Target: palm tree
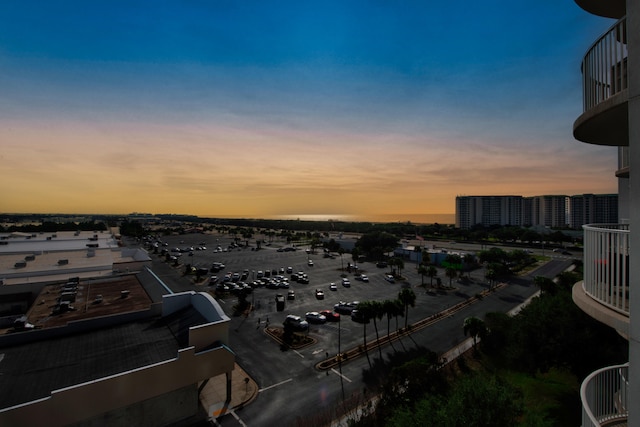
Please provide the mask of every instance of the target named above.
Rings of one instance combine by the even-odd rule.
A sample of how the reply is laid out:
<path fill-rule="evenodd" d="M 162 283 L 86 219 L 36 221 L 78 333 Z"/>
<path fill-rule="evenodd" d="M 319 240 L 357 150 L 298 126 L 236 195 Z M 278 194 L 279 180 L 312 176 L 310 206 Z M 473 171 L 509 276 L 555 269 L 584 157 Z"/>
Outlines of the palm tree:
<path fill-rule="evenodd" d="M 405 328 L 407 328 L 408 320 L 408 310 L 409 306 L 413 307 L 415 306 L 416 296 L 412 289 L 405 288 L 400 291 L 398 297 L 403 306 L 404 310 L 405 324 Z"/>
<path fill-rule="evenodd" d="M 379 354 L 381 362 L 383 358 L 381 351 L 381 346 L 379 343 L 379 335 L 377 325 L 377 320 L 381 320 L 384 315 L 383 306 L 382 302 L 376 301 L 370 301 L 371 311 L 371 318 L 373 319 L 375 332 L 376 332 L 376 340 L 378 344 Z"/>
<path fill-rule="evenodd" d="M 438 271 L 436 267 L 432 265 L 429 265 L 427 268 L 427 273 L 426 273 L 430 278 L 430 287 L 433 287 L 433 278 L 437 276 L 438 275 Z"/>
<path fill-rule="evenodd" d="M 495 281 L 498 277 L 497 271 L 493 268 L 490 266 L 486 269 L 485 274 L 485 278 L 489 283 L 490 289 L 492 289 Z"/>
<path fill-rule="evenodd" d="M 382 309 L 383 315 L 386 315 L 387 319 L 387 339 L 391 344 L 391 345 L 395 352 L 396 350 L 394 346 L 390 339 L 390 322 L 391 318 L 395 316 L 397 319 L 397 311 L 398 309 L 397 300 L 385 300 L 382 304 Z"/>
<path fill-rule="evenodd" d="M 352 252 L 352 259 L 354 263 L 354 267 L 356 268 L 356 274 L 357 272 L 357 262 L 360 254 L 357 248 L 353 248 L 351 254 Z"/>
<path fill-rule="evenodd" d="M 369 322 L 372 316 L 373 309 L 372 302 L 368 301 L 363 301 L 358 304 L 357 311 L 358 315 L 361 316 L 361 320 L 363 324 L 363 343 L 365 352 L 370 368 L 372 367 L 368 352 L 366 336 L 366 326 Z"/>
<path fill-rule="evenodd" d="M 476 350 L 476 346 L 478 337 L 483 338 L 486 333 L 486 326 L 484 321 L 476 317 L 468 317 L 464 320 L 463 327 L 465 337 L 468 333 L 473 339 L 473 346 L 475 352 Z"/>
<path fill-rule="evenodd" d="M 396 261 L 395 261 L 397 268 L 397 275 L 400 276 L 401 276 L 401 272 L 404 267 L 404 262 L 402 258 L 396 258 Z"/>
<path fill-rule="evenodd" d="M 421 276 L 421 287 L 424 287 L 424 278 L 426 274 L 427 276 L 427 268 L 426 266 L 421 264 L 418 268 L 418 272 Z"/>
<path fill-rule="evenodd" d="M 338 252 L 341 258 L 341 270 L 344 271 L 343 259 L 343 255 L 345 251 L 344 250 L 341 246 L 339 249 L 338 247 Z"/>
<path fill-rule="evenodd" d="M 456 269 L 452 267 L 447 267 L 445 271 L 445 275 L 449 278 L 449 286 L 451 289 L 452 285 L 452 280 L 457 277 L 458 273 Z"/>

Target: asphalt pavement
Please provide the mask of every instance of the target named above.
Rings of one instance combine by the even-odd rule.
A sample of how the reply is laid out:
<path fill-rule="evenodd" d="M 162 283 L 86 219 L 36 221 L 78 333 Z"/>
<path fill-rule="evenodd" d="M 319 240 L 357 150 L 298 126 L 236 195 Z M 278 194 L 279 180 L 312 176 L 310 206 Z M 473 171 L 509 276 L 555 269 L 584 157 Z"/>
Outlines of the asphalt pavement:
<path fill-rule="evenodd" d="M 314 345 L 294 350 L 284 348 L 263 330 L 266 325 L 280 325 L 287 314 L 303 315 L 308 311 L 330 310 L 337 301 L 354 301 L 395 299 L 403 286 L 412 288 L 416 295 L 415 307 L 410 308 L 407 323 L 411 324 L 448 309 L 487 289 L 482 270 L 472 272 L 466 282 L 452 282 L 453 290 L 432 290 L 428 287 L 430 279 L 419 275 L 415 265 L 407 262 L 402 272 L 406 280 L 392 284 L 383 279 L 389 269 L 380 269 L 368 262 L 358 264 L 359 270 L 370 277 L 367 283 L 356 280 L 354 273 L 345 273 L 342 268 L 352 261 L 349 254 L 332 259 L 324 257 L 322 253 L 306 254 L 304 246 L 294 252 L 278 252 L 277 248 L 287 246 L 286 241 L 276 242 L 256 252 L 249 247 L 215 252 L 217 246 L 226 248 L 234 239 L 228 235 L 195 235 L 166 237 L 169 247 L 206 243 L 206 250 L 195 250 L 192 256 L 183 255 L 178 266 L 152 254 L 154 273 L 175 292 L 190 290 L 207 291 L 206 281 L 196 283 L 193 276 L 184 275 L 184 264 L 188 263 L 198 267 L 210 267 L 214 261 L 224 263 L 226 272 L 249 270 L 249 282 L 261 270 L 292 267 L 293 271 L 303 271 L 309 275 L 310 284 L 290 283 L 296 294 L 294 301 L 287 301 L 285 311 L 276 310 L 275 295 L 287 291 L 258 288 L 249 297 L 255 308 L 248 316 L 236 315 L 233 308 L 237 301 L 232 295 L 217 299 L 231 319 L 229 340 L 239 368 L 233 390 L 236 395 L 226 414 L 216 419 L 217 425 L 267 425 L 275 423 L 285 426 L 315 423 L 327 426 L 343 417 L 342 402 L 354 407 L 372 397 L 363 380 L 363 373 L 368 367 L 367 357 L 360 357 L 342 364 L 340 369 L 318 370 L 315 366 L 323 360 L 347 349 L 362 345 L 365 332 L 368 342 L 376 338 L 374 324 L 364 326 L 343 315 L 339 324 L 311 325 L 308 335 L 314 340 Z M 571 264 L 571 259 L 557 258 L 523 277 L 517 278 L 473 304 L 442 318 L 428 327 L 420 329 L 396 342 L 380 349 L 385 360 L 394 352 L 419 348 L 433 350 L 442 356 L 462 347 L 468 338 L 464 336 L 462 325 L 465 318 L 471 316 L 484 317 L 485 313 L 495 311 L 507 312 L 520 305 L 538 291 L 532 282 L 533 275 L 543 275 L 552 278 Z M 386 318 L 377 321 L 379 336 L 388 332 Z M 340 286 L 341 273 L 351 278 L 351 288 Z M 315 296 L 315 288 L 324 289 L 325 298 L 319 301 Z M 214 399 L 204 407 L 215 411 L 218 405 Z M 368 354 L 373 361 L 380 356 L 377 350 Z M 329 291 L 331 281 L 339 284 L 336 291 Z M 392 332 L 397 327 L 393 318 L 388 327 Z M 448 280 L 440 269 L 439 276 L 446 285 Z M 223 376 L 212 384 L 227 381 Z M 403 326 L 404 318 L 398 318 L 399 326 Z M 313 267 L 308 265 L 308 259 L 313 259 Z"/>

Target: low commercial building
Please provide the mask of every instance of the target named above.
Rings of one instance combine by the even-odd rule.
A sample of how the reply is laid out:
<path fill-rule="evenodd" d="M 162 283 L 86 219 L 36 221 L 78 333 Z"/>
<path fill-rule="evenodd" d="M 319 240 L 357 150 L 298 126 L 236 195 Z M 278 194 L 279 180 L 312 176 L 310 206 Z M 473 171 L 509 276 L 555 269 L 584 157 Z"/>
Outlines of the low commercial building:
<path fill-rule="evenodd" d="M 227 375 L 227 403 L 230 399 L 231 377 L 236 357 L 228 346 L 228 326 L 230 320 L 210 294 L 191 292 L 164 295 L 161 302 L 153 302 L 144 288 L 153 285 L 154 275 L 148 271 L 117 278 L 83 280 L 50 284 L 43 288 L 22 320 L 0 336 L 0 371 L 3 377 L 0 392 L 0 426 L 46 426 L 90 425 L 129 426 L 133 425 L 162 426 L 203 416 L 198 397 L 202 386 L 213 377 Z M 65 310 L 55 310 L 56 301 L 60 302 L 62 293 L 69 292 L 74 287 L 70 283 L 76 283 L 73 307 Z M 20 286 L 14 286 L 15 291 L 23 292 Z"/>

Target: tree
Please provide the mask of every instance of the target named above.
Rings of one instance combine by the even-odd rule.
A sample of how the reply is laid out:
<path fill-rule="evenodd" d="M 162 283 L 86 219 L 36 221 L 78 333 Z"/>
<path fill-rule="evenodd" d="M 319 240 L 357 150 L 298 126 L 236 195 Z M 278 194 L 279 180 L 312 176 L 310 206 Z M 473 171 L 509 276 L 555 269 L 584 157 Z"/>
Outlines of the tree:
<path fill-rule="evenodd" d="M 486 326 L 483 320 L 476 317 L 467 317 L 464 321 L 463 326 L 463 330 L 466 337 L 467 334 L 473 338 L 473 342 L 474 352 L 477 348 L 477 339 L 480 338 L 482 339 L 486 333 Z"/>
<path fill-rule="evenodd" d="M 402 304 L 404 309 L 405 323 L 405 328 L 407 328 L 408 322 L 408 310 L 409 306 L 413 307 L 415 306 L 416 296 L 412 289 L 405 288 L 400 291 L 398 297 Z"/>
<path fill-rule="evenodd" d="M 401 276 L 401 272 L 404 267 L 404 261 L 402 258 L 396 257 L 392 259 L 394 261 L 394 265 L 395 265 L 397 269 L 397 273 L 395 273 L 399 276 Z"/>
<path fill-rule="evenodd" d="M 418 273 L 420 274 L 421 278 L 421 286 L 424 287 L 424 278 L 426 274 L 427 276 L 427 267 L 424 265 L 420 265 L 418 268 Z"/>
<path fill-rule="evenodd" d="M 340 254 L 341 262 L 341 270 L 344 271 L 343 256 L 343 255 L 345 252 L 343 248 L 341 246 L 338 250 L 339 256 Z"/>
<path fill-rule="evenodd" d="M 539 287 L 542 293 L 548 293 L 553 294 L 557 291 L 558 287 L 552 279 L 547 278 L 543 276 L 535 276 L 533 281 L 535 285 Z"/>
<path fill-rule="evenodd" d="M 398 243 L 398 238 L 393 234 L 385 232 L 374 232 L 372 233 L 366 233 L 361 236 L 356 243 L 356 247 L 364 253 L 369 258 L 377 260 L 383 259 L 384 255 L 397 247 Z"/>
<path fill-rule="evenodd" d="M 352 253 L 352 259 L 354 263 L 354 265 L 357 269 L 357 264 L 359 257 L 360 253 L 357 248 L 354 247 L 352 250 L 351 255 Z M 356 271 L 357 273 L 357 270 Z"/>
<path fill-rule="evenodd" d="M 458 275 L 457 269 L 456 269 L 452 267 L 447 267 L 445 270 L 445 274 L 449 279 L 449 286 L 451 289 L 453 279 L 455 279 Z"/>
<path fill-rule="evenodd" d="M 430 278 L 430 287 L 433 287 L 433 278 L 437 276 L 438 275 L 438 271 L 436 267 L 431 265 L 427 267 L 427 273 L 426 273 Z"/>
<path fill-rule="evenodd" d="M 363 344 L 365 352 L 370 368 L 372 367 L 368 352 L 366 334 L 366 326 L 369 322 L 372 317 L 374 309 L 371 301 L 363 301 L 358 304 L 357 310 L 357 314 L 362 322 L 363 326 Z"/>
<path fill-rule="evenodd" d="M 381 320 L 385 314 L 383 308 L 383 304 L 377 301 L 370 301 L 371 317 L 373 321 L 376 335 L 376 340 L 379 344 L 379 336 L 377 324 L 377 320 Z M 383 358 L 380 345 L 378 345 L 380 360 L 383 361 Z"/>
<path fill-rule="evenodd" d="M 395 351 L 393 344 L 390 339 L 390 322 L 392 317 L 397 317 L 398 313 L 397 314 L 398 308 L 397 300 L 385 300 L 382 304 L 382 309 L 383 315 L 386 315 L 387 319 L 387 340 L 391 343 L 392 347 Z"/>

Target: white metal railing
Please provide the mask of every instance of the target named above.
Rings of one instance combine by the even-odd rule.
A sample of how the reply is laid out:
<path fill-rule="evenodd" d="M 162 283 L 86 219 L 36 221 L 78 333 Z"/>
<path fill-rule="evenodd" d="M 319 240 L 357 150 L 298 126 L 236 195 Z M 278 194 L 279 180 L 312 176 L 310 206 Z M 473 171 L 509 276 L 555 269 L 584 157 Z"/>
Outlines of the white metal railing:
<path fill-rule="evenodd" d="M 581 386 L 582 414 L 582 427 L 598 427 L 610 422 L 626 420 L 628 416 L 627 396 L 628 382 L 628 371 L 629 363 L 618 365 L 603 368 L 592 373 L 583 381 Z"/>
<path fill-rule="evenodd" d="M 627 63 L 627 43 L 626 16 L 618 21 L 592 45 L 585 55 L 581 66 L 583 79 L 583 107 L 585 112 L 612 96 L 628 88 Z"/>
<path fill-rule="evenodd" d="M 629 224 L 590 224 L 583 226 L 584 234 L 584 245 L 583 262 L 584 266 L 583 283 L 584 291 L 590 296 L 602 304 L 614 310 L 627 316 L 629 315 L 629 247 L 630 237 Z"/>

